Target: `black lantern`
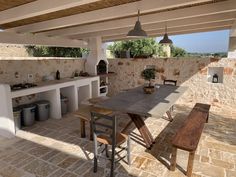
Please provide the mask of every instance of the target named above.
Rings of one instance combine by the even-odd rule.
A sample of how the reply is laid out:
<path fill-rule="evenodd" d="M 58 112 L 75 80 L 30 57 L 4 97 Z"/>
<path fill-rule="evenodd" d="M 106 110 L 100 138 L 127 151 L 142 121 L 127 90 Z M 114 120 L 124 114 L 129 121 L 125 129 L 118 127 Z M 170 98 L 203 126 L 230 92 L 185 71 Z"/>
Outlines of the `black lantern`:
<path fill-rule="evenodd" d="M 140 15 L 140 10 L 138 10 L 138 19 L 135 24 L 134 28 L 128 32 L 127 37 L 136 37 L 143 38 L 147 37 L 147 33 L 143 30 L 139 19 Z"/>
<path fill-rule="evenodd" d="M 217 74 L 214 74 L 212 80 L 213 83 L 218 83 L 219 79 Z"/>

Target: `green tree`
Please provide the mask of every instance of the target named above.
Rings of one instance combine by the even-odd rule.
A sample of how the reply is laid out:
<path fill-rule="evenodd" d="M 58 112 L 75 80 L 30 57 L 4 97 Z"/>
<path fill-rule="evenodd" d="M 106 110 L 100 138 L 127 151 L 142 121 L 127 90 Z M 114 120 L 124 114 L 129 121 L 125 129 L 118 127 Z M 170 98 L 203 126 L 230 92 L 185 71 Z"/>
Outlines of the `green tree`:
<path fill-rule="evenodd" d="M 78 48 L 60 47 L 56 47 L 38 46 L 26 46 L 26 49 L 28 53 L 30 56 L 39 57 L 82 57 L 82 53 L 85 53 L 89 51 L 86 49 Z"/>
<path fill-rule="evenodd" d="M 149 88 L 151 85 L 151 80 L 154 79 L 155 79 L 155 69 L 152 69 L 148 68 L 144 70 L 141 72 L 142 79 L 143 78 L 149 82 Z"/>
<path fill-rule="evenodd" d="M 187 53 L 184 49 L 171 45 L 171 56 L 174 57 L 183 57 L 187 56 Z"/>
<path fill-rule="evenodd" d="M 114 44 L 107 47 L 116 58 L 120 58 L 123 51 L 130 51 L 130 56 L 131 58 L 138 57 L 151 57 L 156 56 L 163 53 L 162 48 L 159 44 L 156 43 L 155 39 L 151 38 L 144 38 L 146 39 L 141 39 L 124 41 L 114 42 Z"/>
<path fill-rule="evenodd" d="M 154 40 L 156 39 L 150 38 L 146 38 L 144 39 L 132 40 L 126 41 L 122 41 L 114 42 L 114 44 L 108 46 L 108 48 L 114 56 L 116 58 L 122 58 L 124 52 L 128 51 L 130 52 L 130 56 L 131 58 L 140 57 L 166 57 L 166 53 L 163 51 L 163 47 Z M 174 57 L 183 57 L 187 56 L 187 52 L 184 49 L 171 45 L 171 56 Z"/>

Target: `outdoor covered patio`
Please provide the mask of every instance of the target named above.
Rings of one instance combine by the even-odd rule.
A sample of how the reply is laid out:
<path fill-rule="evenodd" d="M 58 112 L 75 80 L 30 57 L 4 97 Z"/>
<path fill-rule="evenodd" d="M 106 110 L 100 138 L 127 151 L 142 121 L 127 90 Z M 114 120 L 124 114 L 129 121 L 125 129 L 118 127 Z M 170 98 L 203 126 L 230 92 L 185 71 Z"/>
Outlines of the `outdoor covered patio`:
<path fill-rule="evenodd" d="M 79 109 L 82 103 L 86 105 L 93 98 L 107 98 L 101 102 L 88 104 L 99 108 L 112 111 L 111 117 L 115 114 L 117 121 L 118 131 L 127 133 L 131 137 L 130 166 L 124 159 L 116 163 L 113 171 L 115 177 L 131 176 L 136 177 L 179 177 L 183 176 L 204 177 L 236 177 L 236 42 L 236 1 L 232 0 L 165 0 L 85 0 L 81 1 L 71 0 L 20 0 L 16 1 L 0 1 L 0 43 L 15 44 L 89 48 L 90 52 L 86 60 L 73 58 L 0 57 L 0 177 L 69 177 L 110 176 L 111 161 L 102 158 L 98 160 L 98 169 L 94 174 L 94 141 L 90 138 L 92 118 L 85 122 L 85 127 L 83 127 Z M 142 27 L 147 33 L 148 37 L 156 37 L 163 36 L 167 28 L 168 35 L 174 35 L 230 29 L 228 58 L 172 58 L 106 59 L 104 43 L 109 42 L 134 39 L 126 35 L 133 28 L 140 10 L 140 20 Z M 50 106 L 50 119 L 43 121 L 37 121 L 29 126 L 17 127 L 12 108 L 41 100 L 49 100 Z M 176 168 L 173 172 L 173 139 L 178 132 L 186 127 L 191 120 L 191 116 L 194 111 L 205 119 L 195 132 L 188 129 L 185 136 L 190 132 L 194 138 L 197 133 L 201 140 L 191 143 L 191 135 L 189 145 L 196 144 L 196 149 L 178 149 Z M 155 71 L 153 78 L 149 79 L 155 87 L 155 92 L 149 95 L 141 92 L 146 81 L 140 76 L 144 69 L 150 69 Z M 31 82 L 33 88 L 26 87 L 21 90 L 13 90 L 13 84 Z M 61 101 L 62 95 L 69 99 L 68 108 L 68 113 L 64 114 Z M 61 71 L 55 77 L 59 80 L 42 81 L 47 76 L 56 71 Z M 210 106 L 210 112 L 193 106 L 197 103 L 203 103 Z M 85 76 L 71 77 L 77 70 L 89 73 Z M 176 81 L 174 86 L 166 86 L 162 84 L 169 79 Z M 192 170 L 188 152 L 195 153 Z M 192 122 L 191 126 L 196 129 L 196 123 Z M 217 84 L 213 79 L 217 73 Z M 102 155 L 107 156 L 102 150 Z"/>

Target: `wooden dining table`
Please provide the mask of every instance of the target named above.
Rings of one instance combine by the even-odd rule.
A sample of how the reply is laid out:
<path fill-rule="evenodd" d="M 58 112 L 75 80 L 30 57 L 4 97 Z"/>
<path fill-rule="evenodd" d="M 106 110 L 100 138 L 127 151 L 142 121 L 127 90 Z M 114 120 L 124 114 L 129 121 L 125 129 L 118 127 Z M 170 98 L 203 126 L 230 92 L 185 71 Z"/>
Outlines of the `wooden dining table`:
<path fill-rule="evenodd" d="M 147 148 L 150 149 L 155 141 L 151 133 L 145 123 L 143 118 L 147 117 L 158 118 L 162 117 L 176 102 L 187 89 L 188 88 L 183 86 L 163 85 L 155 85 L 156 89 L 154 93 L 150 94 L 145 94 L 143 90 L 143 86 L 134 88 L 124 92 L 121 92 L 98 104 L 99 107 L 116 111 L 127 113 L 131 119 L 127 124 L 127 126 L 123 129 L 123 133 L 125 131 L 131 126 L 132 121 L 139 131 Z"/>

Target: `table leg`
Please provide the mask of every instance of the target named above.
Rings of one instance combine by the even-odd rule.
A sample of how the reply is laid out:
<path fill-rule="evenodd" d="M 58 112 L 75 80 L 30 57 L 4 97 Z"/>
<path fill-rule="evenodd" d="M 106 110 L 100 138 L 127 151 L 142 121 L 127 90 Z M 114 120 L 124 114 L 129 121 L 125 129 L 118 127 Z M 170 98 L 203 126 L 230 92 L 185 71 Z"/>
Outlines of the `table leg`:
<path fill-rule="evenodd" d="M 127 133 L 127 131 L 130 127 L 133 122 L 131 119 L 126 126 L 125 126 L 121 132 L 123 133 Z"/>
<path fill-rule="evenodd" d="M 141 116 L 140 118 L 136 119 L 140 122 L 140 126 L 141 124 L 145 130 L 145 132 L 146 132 L 151 143 L 152 145 L 154 143 L 154 139 L 153 139 L 152 135 L 146 125 L 143 119 L 142 118 Z"/>
<path fill-rule="evenodd" d="M 81 119 L 80 119 L 81 133 L 81 138 L 85 138 L 86 137 L 85 124 L 85 120 Z"/>
<path fill-rule="evenodd" d="M 132 121 L 133 121 L 135 125 L 138 129 L 145 143 L 147 148 L 151 148 L 151 147 L 154 142 L 154 140 L 151 134 L 146 125 L 141 116 L 134 114 L 129 114 L 129 117 L 130 115 Z"/>

